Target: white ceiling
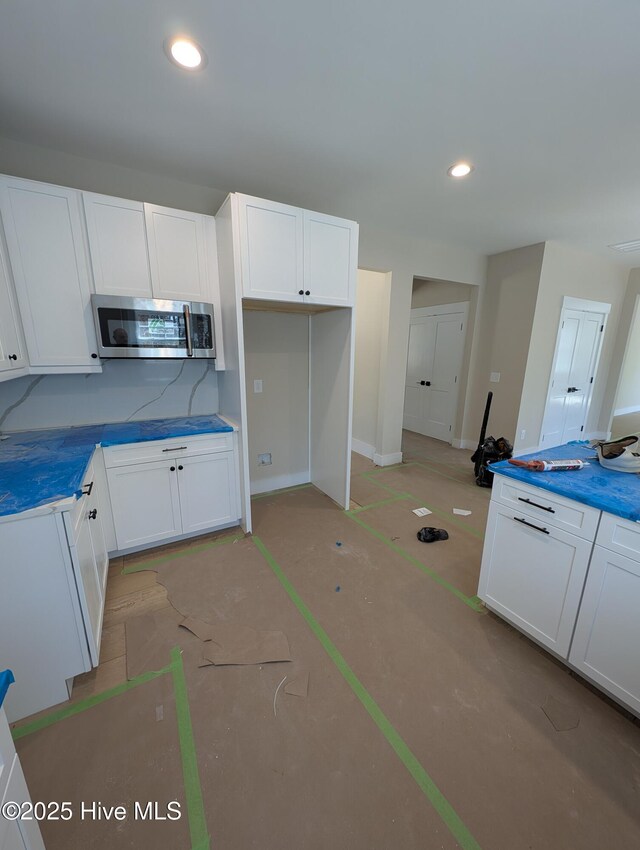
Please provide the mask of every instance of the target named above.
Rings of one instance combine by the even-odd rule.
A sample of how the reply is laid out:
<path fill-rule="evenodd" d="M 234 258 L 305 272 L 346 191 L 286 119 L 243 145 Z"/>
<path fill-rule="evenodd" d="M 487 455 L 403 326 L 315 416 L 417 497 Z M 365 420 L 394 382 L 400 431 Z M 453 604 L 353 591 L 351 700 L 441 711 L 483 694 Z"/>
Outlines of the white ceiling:
<path fill-rule="evenodd" d="M 640 237 L 640 114 L 638 88 L 640 65 L 640 4 L 635 0 L 439 0 L 164 0 L 2 0 L 0 7 L 0 135 L 226 190 L 237 190 L 360 220 L 369 226 L 461 244 L 488 254 L 548 239 L 564 240 L 631 266 L 640 265 L 640 253 L 624 256 L 605 246 Z M 171 66 L 162 49 L 164 38 L 177 31 L 189 33 L 205 47 L 210 61 L 204 72 L 190 75 Z M 448 165 L 467 157 L 477 168 L 467 180 L 455 181 L 445 175 Z"/>

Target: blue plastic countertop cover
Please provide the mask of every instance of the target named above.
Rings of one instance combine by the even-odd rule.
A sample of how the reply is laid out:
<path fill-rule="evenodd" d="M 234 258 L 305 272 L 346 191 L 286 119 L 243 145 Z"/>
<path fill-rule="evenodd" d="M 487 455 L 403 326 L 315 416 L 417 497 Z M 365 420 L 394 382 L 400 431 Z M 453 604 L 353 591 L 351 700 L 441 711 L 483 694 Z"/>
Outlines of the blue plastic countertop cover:
<path fill-rule="evenodd" d="M 538 472 L 526 470 L 512 465 L 503 460 L 491 466 L 492 471 L 591 506 L 612 514 L 634 521 L 640 521 L 640 474 L 618 472 L 603 468 L 599 463 L 594 449 L 584 442 L 572 442 L 564 445 L 547 449 L 517 458 L 524 460 L 536 459 L 543 460 L 551 460 L 576 458 L 587 461 L 588 465 L 579 470 Z"/>
<path fill-rule="evenodd" d="M 163 419 L 16 432 L 4 435 L 0 440 L 0 516 L 11 515 L 79 494 L 84 475 L 96 445 L 109 446 L 210 433 L 229 432 L 235 430 L 217 415 Z"/>
<path fill-rule="evenodd" d="M 7 692 L 10 685 L 15 681 L 14 676 L 11 670 L 7 669 L 7 670 L 0 672 L 0 708 L 2 705 Z"/>

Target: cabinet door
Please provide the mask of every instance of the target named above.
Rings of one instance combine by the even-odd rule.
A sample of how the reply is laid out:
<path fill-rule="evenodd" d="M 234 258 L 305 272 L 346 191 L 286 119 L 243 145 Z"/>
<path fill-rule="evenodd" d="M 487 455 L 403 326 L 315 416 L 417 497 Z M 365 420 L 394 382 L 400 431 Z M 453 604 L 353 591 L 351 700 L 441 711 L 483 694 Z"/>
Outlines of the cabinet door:
<path fill-rule="evenodd" d="M 590 542 L 544 523 L 537 517 L 505 508 L 492 501 L 489 514 L 481 571 L 478 595 L 492 609 L 561 657 L 567 658 L 592 546 Z"/>
<path fill-rule="evenodd" d="M 304 298 L 307 303 L 350 306 L 354 305 L 357 268 L 358 225 L 354 222 L 304 210 L 304 291 L 311 293 Z"/>
<path fill-rule="evenodd" d="M 9 371 L 23 368 L 28 365 L 22 340 L 20 321 L 15 302 L 13 288 L 8 265 L 1 241 L 0 244 L 0 372 Z"/>
<path fill-rule="evenodd" d="M 243 195 L 237 195 L 240 234 L 243 296 L 260 299 L 301 302 L 303 298 L 299 293 L 303 288 L 303 211 L 297 208 Z"/>
<path fill-rule="evenodd" d="M 88 509 L 84 508 L 83 513 L 83 518 L 76 532 L 75 546 L 70 546 L 72 559 L 78 577 L 77 581 L 78 591 L 89 647 L 92 665 L 97 666 L 99 662 L 99 655 L 103 610 L 103 595 L 92 542 Z"/>
<path fill-rule="evenodd" d="M 233 522 L 238 519 L 235 473 L 234 452 L 226 452 L 215 455 L 207 455 L 183 458 L 178 461 L 178 476 L 183 533 L 188 533 Z"/>
<path fill-rule="evenodd" d="M 37 820 L 8 821 L 0 817 L 0 850 L 45 850 L 39 825 Z M 31 797 L 27 786 L 19 759 L 15 756 L 6 789 L 0 796 L 1 801 L 21 803 L 31 801 Z M 3 822 L 6 826 L 6 832 L 2 828 Z"/>
<path fill-rule="evenodd" d="M 23 324 L 31 367 L 87 367 L 96 365 L 96 344 L 90 305 L 90 281 L 84 244 L 78 193 L 70 189 L 6 177 L 0 184 L 0 204 L 11 266 Z"/>
<path fill-rule="evenodd" d="M 569 658 L 570 663 L 585 675 L 628 706 L 636 713 L 640 712 L 640 663 L 638 659 L 638 648 L 640 644 L 640 560 L 634 560 L 596 545 L 592 556 Z"/>
<path fill-rule="evenodd" d="M 176 462 L 174 458 L 160 461 L 109 469 L 107 473 L 118 549 L 124 550 L 176 536 L 182 533 Z"/>
<path fill-rule="evenodd" d="M 107 294 L 146 298 L 152 298 L 152 291 L 145 223 L 144 207 L 142 203 L 113 197 L 83 192 L 83 200 L 95 286 L 97 294 Z"/>
<path fill-rule="evenodd" d="M 209 302 L 205 241 L 204 216 L 194 213 L 171 209 L 144 203 L 144 206 L 151 272 L 153 296 L 160 299 Z"/>

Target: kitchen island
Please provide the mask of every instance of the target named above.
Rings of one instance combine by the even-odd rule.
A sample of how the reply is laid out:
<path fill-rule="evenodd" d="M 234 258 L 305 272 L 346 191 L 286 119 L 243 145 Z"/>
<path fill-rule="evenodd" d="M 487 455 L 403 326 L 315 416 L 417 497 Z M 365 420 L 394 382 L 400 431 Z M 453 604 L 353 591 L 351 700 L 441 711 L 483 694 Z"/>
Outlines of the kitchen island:
<path fill-rule="evenodd" d="M 522 459 L 584 459 L 588 464 L 581 471 L 531 472 L 504 461 L 491 466 L 495 474 L 480 576 L 478 594 L 489 609 L 501 616 L 640 717 L 640 475 L 604 470 L 595 458 L 595 451 L 586 444 L 569 444 L 526 456 Z"/>

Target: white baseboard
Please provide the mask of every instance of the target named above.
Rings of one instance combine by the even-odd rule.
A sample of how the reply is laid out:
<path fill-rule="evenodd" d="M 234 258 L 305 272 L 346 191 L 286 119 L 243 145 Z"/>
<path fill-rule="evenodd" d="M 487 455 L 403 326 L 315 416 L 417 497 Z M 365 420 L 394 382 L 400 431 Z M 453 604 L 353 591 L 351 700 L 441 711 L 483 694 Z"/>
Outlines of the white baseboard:
<path fill-rule="evenodd" d="M 614 410 L 614 416 L 620 416 L 640 412 L 640 406 L 632 406 L 630 407 L 620 408 Z"/>
<path fill-rule="evenodd" d="M 373 460 L 376 465 L 383 467 L 402 463 L 402 451 L 383 455 L 374 452 Z"/>
<path fill-rule="evenodd" d="M 251 481 L 251 495 L 255 495 L 291 487 L 310 482 L 310 476 L 308 471 L 304 471 L 293 474 L 286 474 L 274 476 L 256 481 Z"/>
<path fill-rule="evenodd" d="M 464 439 L 453 439 L 451 444 L 453 448 L 460 449 L 464 449 L 469 450 L 477 448 L 477 441 L 470 440 Z"/>
<path fill-rule="evenodd" d="M 373 459 L 375 452 L 375 447 L 363 441 L 359 440 L 355 438 L 352 438 L 352 450 L 360 454 L 369 459 Z"/>

